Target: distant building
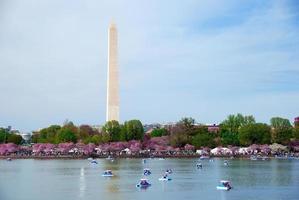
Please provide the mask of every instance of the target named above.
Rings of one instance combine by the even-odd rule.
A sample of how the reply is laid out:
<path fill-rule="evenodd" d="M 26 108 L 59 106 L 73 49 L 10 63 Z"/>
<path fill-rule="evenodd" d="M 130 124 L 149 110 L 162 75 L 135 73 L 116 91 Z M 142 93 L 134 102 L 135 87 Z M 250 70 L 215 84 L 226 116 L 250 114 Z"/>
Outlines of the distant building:
<path fill-rule="evenodd" d="M 151 124 L 144 124 L 143 126 L 145 134 L 146 133 L 150 130 L 157 129 L 157 128 L 161 128 L 162 126 L 162 125 L 158 123 L 155 123 Z"/>
<path fill-rule="evenodd" d="M 27 142 L 31 139 L 32 135 L 31 133 L 19 133 L 19 134 L 23 139 L 24 140 Z"/>
<path fill-rule="evenodd" d="M 5 129 L 10 133 L 8 134 L 13 134 L 20 135 L 25 142 L 27 142 L 31 139 L 32 135 L 31 133 L 23 133 L 18 130 L 14 129 L 13 130 L 11 126 L 9 126 Z"/>
<path fill-rule="evenodd" d="M 97 130 L 97 131 L 101 132 L 103 127 L 102 125 L 93 125 L 91 126 L 93 130 Z"/>
<path fill-rule="evenodd" d="M 207 127 L 209 132 L 213 133 L 217 133 L 221 130 L 220 129 L 219 125 L 214 124 L 212 125 L 206 125 L 206 127 Z"/>

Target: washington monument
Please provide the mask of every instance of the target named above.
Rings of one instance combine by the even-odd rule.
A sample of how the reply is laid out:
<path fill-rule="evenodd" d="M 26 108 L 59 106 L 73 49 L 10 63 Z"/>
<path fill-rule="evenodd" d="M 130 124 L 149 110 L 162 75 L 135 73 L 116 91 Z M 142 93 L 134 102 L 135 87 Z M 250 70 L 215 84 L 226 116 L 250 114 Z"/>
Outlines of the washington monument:
<path fill-rule="evenodd" d="M 109 27 L 108 34 L 108 64 L 107 85 L 107 98 L 106 117 L 106 121 L 109 121 L 114 120 L 119 121 L 119 87 L 118 66 L 118 61 L 117 57 L 118 51 L 117 29 L 115 24 L 111 23 Z"/>

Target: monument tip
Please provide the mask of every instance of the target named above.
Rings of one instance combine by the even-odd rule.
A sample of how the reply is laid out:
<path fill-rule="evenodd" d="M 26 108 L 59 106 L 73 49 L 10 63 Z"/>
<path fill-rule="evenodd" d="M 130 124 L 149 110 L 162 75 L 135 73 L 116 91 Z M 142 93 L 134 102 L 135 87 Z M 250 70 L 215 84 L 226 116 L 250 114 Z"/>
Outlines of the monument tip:
<path fill-rule="evenodd" d="M 111 28 L 112 27 L 116 27 L 116 24 L 114 19 L 111 19 L 109 26 Z"/>

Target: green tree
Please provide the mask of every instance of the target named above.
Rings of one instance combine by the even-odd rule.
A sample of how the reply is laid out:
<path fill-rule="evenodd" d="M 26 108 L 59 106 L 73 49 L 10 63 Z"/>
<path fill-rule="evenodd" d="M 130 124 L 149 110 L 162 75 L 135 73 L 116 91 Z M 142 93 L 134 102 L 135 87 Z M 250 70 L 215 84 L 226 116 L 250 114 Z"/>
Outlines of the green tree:
<path fill-rule="evenodd" d="M 174 125 L 169 127 L 170 138 L 170 142 L 171 146 L 178 147 L 183 147 L 187 144 L 191 142 L 191 136 L 186 133 L 186 130 L 184 126 L 183 126 L 179 123 L 178 123 Z"/>
<path fill-rule="evenodd" d="M 88 137 L 91 136 L 92 136 L 98 132 L 94 130 L 91 126 L 87 125 L 82 125 L 79 127 L 78 136 L 79 134 L 79 139 L 83 139 L 83 140 Z"/>
<path fill-rule="evenodd" d="M 0 143 L 5 143 L 7 139 L 7 135 L 9 134 L 7 130 L 3 128 L 0 128 Z"/>
<path fill-rule="evenodd" d="M 211 148 L 215 146 L 215 142 L 214 140 L 213 133 L 203 132 L 204 133 L 199 133 L 192 138 L 192 146 L 193 144 L 196 148 L 203 147 L 211 147 Z"/>
<path fill-rule="evenodd" d="M 101 135 L 97 134 L 98 135 L 93 135 L 91 138 L 91 142 L 98 145 L 98 144 L 102 143 L 102 139 Z"/>
<path fill-rule="evenodd" d="M 45 129 L 41 129 L 39 132 L 38 143 L 47 143 L 48 142 L 47 139 L 47 128 L 43 128 Z"/>
<path fill-rule="evenodd" d="M 271 122 L 271 127 L 275 128 L 273 129 L 282 128 L 288 128 L 292 127 L 292 126 L 289 120 L 284 118 L 278 117 L 273 117 L 272 119 L 271 117 L 270 124 Z"/>
<path fill-rule="evenodd" d="M 179 133 L 176 133 L 171 135 L 170 138 L 170 142 L 171 146 L 176 147 L 183 147 L 187 144 L 190 143 L 190 137 L 183 132 Z"/>
<path fill-rule="evenodd" d="M 181 119 L 177 124 L 177 125 L 182 127 L 183 128 L 185 133 L 190 136 L 192 136 L 196 135 L 197 131 L 197 127 L 195 126 L 196 120 L 190 117 L 185 117 Z"/>
<path fill-rule="evenodd" d="M 299 126 L 296 126 L 293 130 L 293 137 L 298 140 L 299 140 Z"/>
<path fill-rule="evenodd" d="M 63 127 L 61 128 L 68 129 L 75 134 L 76 138 L 76 139 L 80 138 L 79 132 L 79 128 L 77 126 L 76 127 L 72 121 L 70 121 L 66 120 L 64 123 Z"/>
<path fill-rule="evenodd" d="M 58 139 L 58 143 L 69 142 L 74 142 L 74 144 L 77 140 L 76 134 L 71 128 L 67 127 L 65 127 L 61 128 L 58 132 L 57 139 Z"/>
<path fill-rule="evenodd" d="M 57 143 L 56 138 L 58 131 L 62 128 L 58 125 L 52 125 L 50 126 L 42 129 L 37 133 L 38 135 L 36 138 L 36 142 L 41 143 Z"/>
<path fill-rule="evenodd" d="M 109 133 L 103 132 L 101 135 L 101 143 L 107 143 L 111 141 L 111 135 Z"/>
<path fill-rule="evenodd" d="M 39 132 L 34 132 L 36 131 L 32 132 L 31 142 L 34 143 L 38 143 L 39 137 Z"/>
<path fill-rule="evenodd" d="M 0 143 L 4 143 L 5 141 L 5 133 L 4 133 L 0 131 Z"/>
<path fill-rule="evenodd" d="M 140 120 L 130 120 L 124 123 L 124 128 L 123 132 L 127 141 L 132 140 L 141 140 L 143 139 L 144 131 L 143 126 Z"/>
<path fill-rule="evenodd" d="M 58 132 L 61 128 L 61 126 L 57 125 L 51 125 L 51 126 L 47 128 L 47 142 L 50 143 L 57 143 L 57 140 L 56 142 Z"/>
<path fill-rule="evenodd" d="M 184 127 L 184 128 L 188 129 L 192 129 L 194 127 L 195 123 L 195 119 L 194 119 L 190 117 L 186 117 L 182 118 L 179 122 L 180 125 L 181 123 Z"/>
<path fill-rule="evenodd" d="M 241 127 L 243 125 L 248 125 L 256 123 L 255 118 L 251 115 L 247 115 L 249 116 L 244 116 L 244 120 L 242 124 L 241 123 Z"/>
<path fill-rule="evenodd" d="M 106 124 L 104 125 L 102 130 L 106 133 L 110 135 L 110 139 L 113 141 L 119 141 L 120 137 L 121 127 L 118 121 L 114 120 L 106 122 Z"/>
<path fill-rule="evenodd" d="M 252 115 L 244 116 L 241 114 L 239 113 L 235 115 L 229 115 L 220 125 L 220 139 L 222 144 L 225 145 L 238 145 L 240 144 L 239 139 L 239 131 L 241 127 L 249 125 L 255 124 L 255 119 Z"/>
<path fill-rule="evenodd" d="M 93 143 L 92 140 L 92 136 L 89 136 L 85 137 L 84 139 L 82 138 L 81 137 L 79 142 L 83 142 L 85 144 Z M 78 139 L 77 140 L 78 142 Z"/>
<path fill-rule="evenodd" d="M 237 134 L 240 127 L 244 126 L 245 125 L 253 124 L 255 123 L 255 119 L 252 115 L 244 116 L 242 114 L 238 113 L 237 115 L 229 115 L 226 120 L 225 120 L 221 123 L 221 127 L 225 128 L 228 132 Z"/>
<path fill-rule="evenodd" d="M 159 137 L 167 135 L 167 130 L 164 128 L 156 128 L 150 133 L 151 137 Z"/>
<path fill-rule="evenodd" d="M 293 128 L 289 120 L 279 117 L 272 117 L 270 121 L 272 129 L 272 141 L 276 143 L 284 144 L 288 144 L 292 136 L 293 130 L 292 130 Z"/>
<path fill-rule="evenodd" d="M 258 123 L 254 124 L 249 124 L 241 127 L 239 131 L 239 135 L 240 143 L 241 145 L 246 146 L 253 144 L 269 144 L 271 140 L 271 128 L 266 124 L 261 123 Z"/>
<path fill-rule="evenodd" d="M 121 128 L 119 140 L 122 141 L 127 141 L 127 135 L 126 126 L 125 125 L 121 125 Z"/>
<path fill-rule="evenodd" d="M 236 146 L 240 145 L 239 138 L 239 137 L 238 133 L 234 133 L 227 131 L 229 130 L 224 129 L 220 129 L 220 132 L 221 144 L 225 146 L 229 145 L 233 145 Z"/>
<path fill-rule="evenodd" d="M 8 143 L 13 143 L 18 145 L 21 144 L 23 139 L 22 138 L 20 135 L 13 134 L 9 134 L 7 140 Z"/>

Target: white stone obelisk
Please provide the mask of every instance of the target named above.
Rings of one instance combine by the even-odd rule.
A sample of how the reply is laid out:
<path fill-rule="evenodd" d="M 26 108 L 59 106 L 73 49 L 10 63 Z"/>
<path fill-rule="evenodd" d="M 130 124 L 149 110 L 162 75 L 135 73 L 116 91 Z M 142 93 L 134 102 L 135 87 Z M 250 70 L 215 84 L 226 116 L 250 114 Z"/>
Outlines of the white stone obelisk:
<path fill-rule="evenodd" d="M 119 121 L 119 85 L 118 58 L 117 60 L 118 52 L 118 48 L 117 29 L 115 23 L 111 23 L 109 27 L 108 34 L 108 64 L 107 85 L 107 98 L 106 117 L 106 121 L 109 121 L 114 120 Z"/>

